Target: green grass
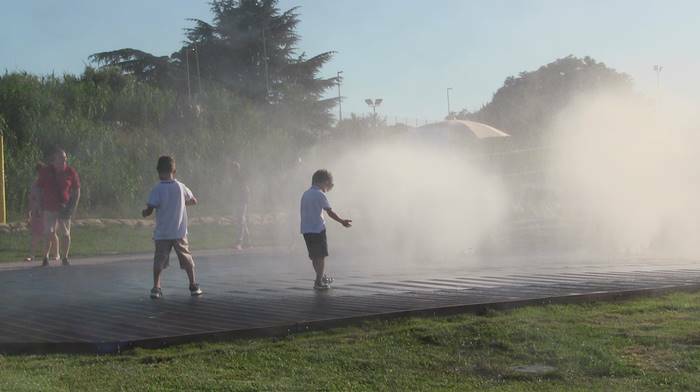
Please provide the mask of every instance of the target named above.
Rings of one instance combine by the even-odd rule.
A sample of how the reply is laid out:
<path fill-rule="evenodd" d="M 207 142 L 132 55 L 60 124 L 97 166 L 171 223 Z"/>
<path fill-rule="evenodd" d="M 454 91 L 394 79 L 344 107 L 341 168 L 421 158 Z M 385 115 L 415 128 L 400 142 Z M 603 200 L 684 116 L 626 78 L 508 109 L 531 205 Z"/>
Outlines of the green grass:
<path fill-rule="evenodd" d="M 71 256 L 85 256 L 106 255 L 120 253 L 153 252 L 152 229 L 145 227 L 130 228 L 125 226 L 110 226 L 102 228 L 96 228 L 76 227 L 72 228 L 72 237 Z M 203 225 L 190 227 L 190 241 L 193 250 L 226 248 L 232 246 L 235 230 L 233 226 Z M 19 261 L 25 258 L 29 252 L 30 235 L 27 231 L 18 233 L 0 234 L 0 262 Z"/>
<path fill-rule="evenodd" d="M 0 356 L 0 384 L 4 390 L 227 390 L 246 391 L 269 390 L 375 390 L 396 391 L 419 390 L 580 391 L 603 390 L 653 391 L 664 390 L 699 390 L 700 383 L 700 294 L 674 294 L 663 297 L 612 304 L 562 305 L 525 308 L 507 312 L 493 312 L 484 316 L 466 315 L 442 318 L 416 318 L 383 322 L 368 322 L 360 326 L 274 338 L 193 344 L 155 350 L 140 349 L 113 356 L 76 355 Z M 513 365 L 548 364 L 558 369 L 545 377 L 522 375 L 509 370 Z"/>

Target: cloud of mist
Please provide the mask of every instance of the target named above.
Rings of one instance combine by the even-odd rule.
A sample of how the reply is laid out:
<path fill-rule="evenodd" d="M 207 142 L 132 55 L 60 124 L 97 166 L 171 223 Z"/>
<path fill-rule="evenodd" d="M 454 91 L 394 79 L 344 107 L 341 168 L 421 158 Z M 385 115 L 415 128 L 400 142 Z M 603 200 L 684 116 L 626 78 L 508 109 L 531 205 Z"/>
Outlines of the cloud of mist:
<path fill-rule="evenodd" d="M 298 198 L 308 186 L 314 169 L 327 168 L 333 172 L 336 186 L 328 196 L 335 210 L 343 216 L 354 220 L 354 227 L 347 231 L 328 218 L 330 249 L 370 256 L 373 263 L 385 256 L 407 266 L 412 262 L 451 263 L 475 252 L 477 258 L 492 259 L 488 255 L 521 256 L 575 251 L 584 254 L 604 256 L 695 256 L 700 248 L 700 167 L 696 162 L 700 147 L 700 118 L 687 103 L 666 97 L 659 102 L 625 92 L 610 91 L 578 97 L 554 119 L 547 143 L 548 148 L 535 153 L 544 160 L 544 170 L 530 186 L 542 188 L 525 196 L 515 180 L 497 167 L 490 167 L 484 162 L 510 158 L 509 153 L 483 161 L 477 158 L 486 151 L 471 150 L 455 143 L 442 143 L 405 134 L 401 137 L 321 144 L 301 159 L 300 164 L 283 176 L 291 184 L 288 207 L 291 228 L 284 227 L 285 233 L 296 233 L 298 229 Z M 524 216 L 515 207 L 519 202 L 528 204 Z M 524 217 L 527 227 L 517 226 Z M 546 217 L 536 212 L 545 207 Z M 542 223 L 543 231 L 532 229 Z"/>
<path fill-rule="evenodd" d="M 369 142 L 324 160 L 321 166 L 332 170 L 337 187 L 328 195 L 335 210 L 354 219 L 354 227 L 349 230 L 333 230 L 332 246 L 379 255 L 384 254 L 410 261 L 429 260 L 436 262 L 472 252 L 502 220 L 506 210 L 507 196 L 497 176 L 479 168 L 462 149 L 436 145 L 425 141 L 394 141 Z"/>
<path fill-rule="evenodd" d="M 688 256 L 700 250 L 700 243 L 697 239 L 700 232 L 700 170 L 698 159 L 700 148 L 698 115 L 685 103 L 666 97 L 659 102 L 627 94 L 609 92 L 601 94 L 581 96 L 559 115 L 553 126 L 550 160 L 551 170 L 548 180 L 558 189 L 561 203 L 561 218 L 574 222 L 577 227 L 579 246 L 588 250 L 639 255 Z"/>

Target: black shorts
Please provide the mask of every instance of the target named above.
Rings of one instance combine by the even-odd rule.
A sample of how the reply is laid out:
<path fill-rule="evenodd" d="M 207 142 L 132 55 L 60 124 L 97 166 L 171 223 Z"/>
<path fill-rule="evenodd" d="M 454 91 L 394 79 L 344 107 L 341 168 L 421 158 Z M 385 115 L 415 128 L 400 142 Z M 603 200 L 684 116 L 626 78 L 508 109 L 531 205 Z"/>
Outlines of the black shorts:
<path fill-rule="evenodd" d="M 326 232 L 325 230 L 320 233 L 304 233 L 303 235 L 308 251 L 310 258 L 328 257 L 328 250 Z"/>

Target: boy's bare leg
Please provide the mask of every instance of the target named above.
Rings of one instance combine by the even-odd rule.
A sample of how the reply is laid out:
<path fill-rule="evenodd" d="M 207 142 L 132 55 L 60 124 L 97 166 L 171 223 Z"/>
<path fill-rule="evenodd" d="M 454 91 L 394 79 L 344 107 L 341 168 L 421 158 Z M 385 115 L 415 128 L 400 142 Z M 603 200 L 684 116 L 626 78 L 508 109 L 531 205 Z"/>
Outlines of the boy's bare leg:
<path fill-rule="evenodd" d="M 160 277 L 163 269 L 154 265 L 153 274 L 154 286 L 152 287 L 156 288 L 160 288 L 161 284 Z"/>
<path fill-rule="evenodd" d="M 180 266 L 187 274 L 190 286 L 196 285 L 195 264 L 193 258 L 189 249 L 189 245 L 187 239 L 183 239 L 178 241 L 174 242 L 174 248 L 180 263 Z"/>
<path fill-rule="evenodd" d="M 56 233 L 48 233 L 44 238 L 43 256 L 44 256 L 47 260 L 50 255 L 50 252 L 52 248 L 53 240 L 52 242 L 52 237 L 55 237 Z"/>
<path fill-rule="evenodd" d="M 58 259 L 59 255 L 59 247 L 58 236 L 54 233 L 55 234 L 51 235 L 49 240 L 50 242 L 49 252 L 52 256 L 54 258 Z"/>
<path fill-rule="evenodd" d="M 160 277 L 163 270 L 167 268 L 169 264 L 169 256 L 172 246 L 172 242 L 165 240 L 155 240 L 155 246 L 153 270 L 153 288 L 151 291 L 151 298 L 160 298 L 161 281 Z"/>
<path fill-rule="evenodd" d="M 192 264 L 188 264 L 188 265 L 184 267 L 184 269 L 187 274 L 189 281 L 190 286 L 194 285 L 196 283 L 195 276 L 195 272 L 194 265 Z"/>
<path fill-rule="evenodd" d="M 58 247 L 58 240 L 56 231 L 58 222 L 54 217 L 53 213 L 46 211 L 43 217 L 44 230 L 42 255 L 47 262 L 52 248 L 52 246 Z"/>
<path fill-rule="evenodd" d="M 70 235 L 66 235 L 64 234 L 60 236 L 60 249 L 64 250 L 61 253 L 62 258 L 67 258 L 68 256 L 69 251 L 71 243 L 71 239 Z"/>
<path fill-rule="evenodd" d="M 319 257 L 317 258 L 312 258 L 312 264 L 316 274 L 316 278 L 315 283 L 317 284 L 321 284 L 324 272 L 325 266 L 325 257 Z"/>

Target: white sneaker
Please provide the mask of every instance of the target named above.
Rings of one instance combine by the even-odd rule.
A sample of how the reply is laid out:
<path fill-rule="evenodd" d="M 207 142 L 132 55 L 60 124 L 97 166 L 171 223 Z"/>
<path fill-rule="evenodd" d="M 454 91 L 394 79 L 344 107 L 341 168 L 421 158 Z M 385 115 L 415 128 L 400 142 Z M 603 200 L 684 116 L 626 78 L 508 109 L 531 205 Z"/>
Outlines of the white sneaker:
<path fill-rule="evenodd" d="M 162 292 L 161 288 L 155 288 L 155 287 L 151 289 L 150 296 L 153 299 L 158 299 L 162 298 Z"/>
<path fill-rule="evenodd" d="M 189 289 L 192 296 L 198 296 L 203 294 L 203 292 L 200 287 L 199 284 L 194 284 L 189 286 Z"/>

